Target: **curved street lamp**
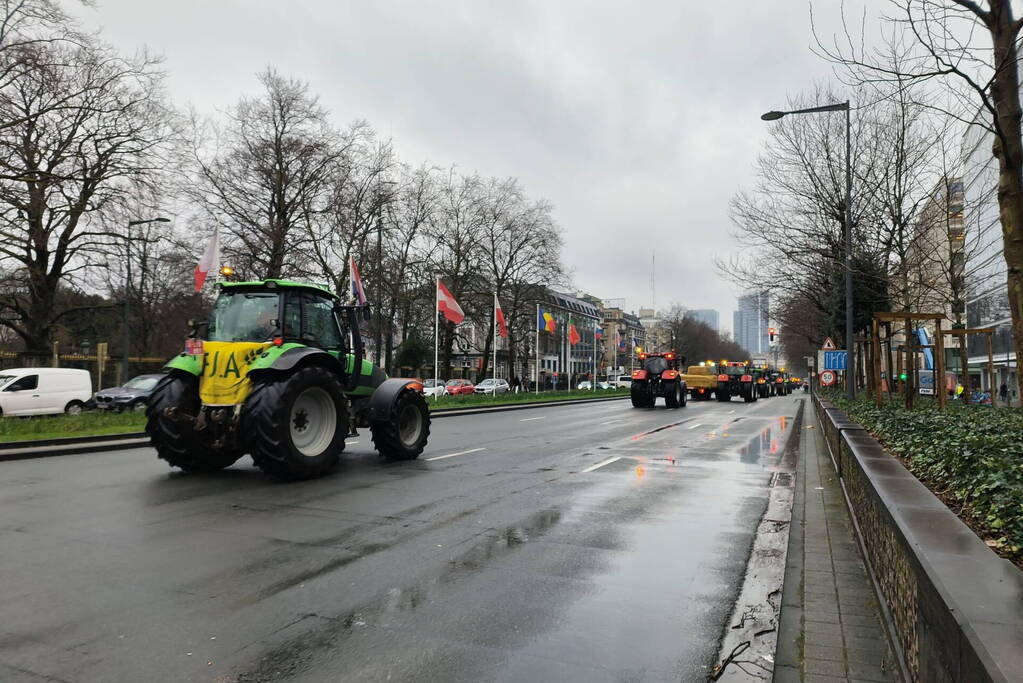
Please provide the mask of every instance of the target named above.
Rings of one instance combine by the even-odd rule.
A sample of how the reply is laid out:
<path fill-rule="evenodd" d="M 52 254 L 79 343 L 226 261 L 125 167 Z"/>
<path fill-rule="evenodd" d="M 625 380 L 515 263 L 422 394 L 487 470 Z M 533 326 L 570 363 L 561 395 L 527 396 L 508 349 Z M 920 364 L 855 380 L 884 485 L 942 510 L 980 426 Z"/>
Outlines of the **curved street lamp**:
<path fill-rule="evenodd" d="M 770 111 L 763 114 L 760 118 L 765 121 L 775 121 L 787 115 L 845 111 L 846 135 L 846 194 L 844 212 L 845 273 L 846 325 L 846 375 L 847 397 L 854 400 L 856 389 L 855 356 L 853 346 L 853 300 L 852 271 L 851 192 L 852 186 L 851 163 L 851 138 L 850 101 L 791 111 Z"/>

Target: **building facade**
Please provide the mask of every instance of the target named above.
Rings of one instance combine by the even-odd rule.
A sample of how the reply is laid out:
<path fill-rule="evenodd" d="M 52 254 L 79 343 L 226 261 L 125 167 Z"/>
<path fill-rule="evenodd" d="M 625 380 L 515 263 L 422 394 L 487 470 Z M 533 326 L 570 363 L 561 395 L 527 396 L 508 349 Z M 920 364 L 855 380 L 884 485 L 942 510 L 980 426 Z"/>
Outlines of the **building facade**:
<path fill-rule="evenodd" d="M 714 309 L 692 309 L 686 312 L 686 316 L 703 323 L 707 325 L 716 331 L 720 332 L 720 319 L 719 312 Z"/>
<path fill-rule="evenodd" d="M 982 334 L 968 337 L 967 347 L 974 384 L 996 393 L 1003 382 L 1007 385 L 1012 399 L 1018 401 L 1016 393 L 1018 365 L 1011 337 L 1011 315 L 1008 302 L 1007 267 L 1004 257 L 1002 232 L 997 200 L 998 178 L 998 165 L 992 154 L 992 134 L 982 127 L 975 125 L 969 127 L 964 137 L 963 160 L 963 174 L 965 246 L 965 297 L 966 323 L 968 327 L 994 327 L 993 346 L 997 386 L 990 387 L 987 373 L 980 371 L 987 363 L 987 341 Z"/>
<path fill-rule="evenodd" d="M 768 334 L 769 324 L 769 292 L 765 291 L 748 293 L 737 298 L 737 309 L 733 315 L 733 337 L 735 342 L 752 355 L 759 354 L 767 354 L 770 350 L 770 343 Z"/>
<path fill-rule="evenodd" d="M 636 347 L 645 348 L 647 342 L 646 331 L 637 315 L 627 312 L 616 306 L 607 306 L 602 308 L 603 327 L 604 331 L 602 354 L 602 373 L 612 377 L 623 372 L 629 372 L 636 361 Z"/>
<path fill-rule="evenodd" d="M 574 388 L 582 380 L 590 379 L 599 366 L 602 340 L 596 338 L 596 328 L 601 327 L 602 313 L 599 307 L 590 301 L 565 293 L 547 290 L 538 306 L 538 319 L 534 334 L 536 343 L 528 365 L 528 378 L 539 383 L 541 389 L 561 389 Z M 545 312 L 553 321 L 554 331 L 541 329 L 546 320 L 542 317 Z M 573 327 L 577 336 L 573 343 Z"/>

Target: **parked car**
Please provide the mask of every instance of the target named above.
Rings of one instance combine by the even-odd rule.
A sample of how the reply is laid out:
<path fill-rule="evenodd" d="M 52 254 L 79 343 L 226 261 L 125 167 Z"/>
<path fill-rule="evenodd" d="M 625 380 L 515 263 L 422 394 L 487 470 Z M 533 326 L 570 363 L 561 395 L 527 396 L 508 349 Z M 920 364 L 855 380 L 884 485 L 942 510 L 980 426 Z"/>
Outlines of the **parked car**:
<path fill-rule="evenodd" d="M 614 382 L 614 387 L 621 389 L 627 389 L 631 388 L 632 380 L 631 375 L 620 375 Z"/>
<path fill-rule="evenodd" d="M 165 375 L 164 373 L 137 375 L 122 386 L 109 388 L 98 391 L 94 394 L 95 407 L 100 410 L 112 410 L 123 411 L 127 410 L 142 411 L 146 408 L 150 394 L 157 384 Z"/>
<path fill-rule="evenodd" d="M 488 378 L 476 385 L 474 391 L 478 394 L 502 394 L 510 391 L 510 386 L 506 379 L 498 379 Z"/>
<path fill-rule="evenodd" d="M 469 380 L 463 379 L 450 379 L 445 385 L 445 390 L 448 395 L 459 395 L 474 394 L 474 386 Z"/>
<path fill-rule="evenodd" d="M 437 398 L 446 394 L 445 387 L 445 380 L 426 379 L 423 383 L 423 395 L 429 398 Z"/>
<path fill-rule="evenodd" d="M 19 368 L 15 369 L 0 370 L 0 416 L 56 414 L 63 413 L 79 415 L 92 395 L 91 375 L 85 370 L 66 368 Z"/>

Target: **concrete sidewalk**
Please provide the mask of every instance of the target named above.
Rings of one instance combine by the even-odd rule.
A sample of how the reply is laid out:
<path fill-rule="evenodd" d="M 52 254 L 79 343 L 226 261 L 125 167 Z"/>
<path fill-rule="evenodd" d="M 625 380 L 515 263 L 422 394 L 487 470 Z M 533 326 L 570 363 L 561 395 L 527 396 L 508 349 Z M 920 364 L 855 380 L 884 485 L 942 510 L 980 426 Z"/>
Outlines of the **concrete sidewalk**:
<path fill-rule="evenodd" d="M 901 674 L 884 629 L 874 591 L 860 554 L 838 479 L 812 408 L 808 407 L 802 435 L 786 570 L 774 680 L 778 683 L 798 681 L 901 681 Z"/>

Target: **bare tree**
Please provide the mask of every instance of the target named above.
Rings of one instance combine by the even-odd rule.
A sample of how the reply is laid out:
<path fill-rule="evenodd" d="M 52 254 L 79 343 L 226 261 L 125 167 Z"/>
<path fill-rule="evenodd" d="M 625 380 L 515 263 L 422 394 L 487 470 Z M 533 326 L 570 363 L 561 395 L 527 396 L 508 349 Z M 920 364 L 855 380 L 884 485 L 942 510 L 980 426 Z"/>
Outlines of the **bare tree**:
<path fill-rule="evenodd" d="M 35 68 L 25 71 L 4 87 L 0 107 L 0 120 L 17 123 L 0 128 L 0 268 L 5 280 L 0 296 L 0 323 L 16 332 L 30 352 L 47 351 L 53 327 L 70 310 L 57 306 L 59 289 L 73 285 L 76 274 L 90 266 L 90 256 L 104 236 L 93 217 L 122 200 L 136 186 L 152 180 L 160 165 L 160 155 L 170 136 L 160 74 L 155 61 L 145 56 L 126 60 L 95 40 L 78 47 L 61 43 L 32 45 L 30 49 L 40 55 Z"/>
<path fill-rule="evenodd" d="M 196 183 L 185 186 L 208 218 L 227 232 L 222 243 L 225 254 L 240 274 L 260 279 L 308 273 L 309 262 L 304 253 L 309 237 L 309 227 L 325 210 L 325 197 L 338 158 L 343 156 L 336 133 L 328 125 L 327 114 L 303 82 L 283 77 L 271 68 L 259 75 L 265 92 L 259 98 L 242 98 L 227 115 L 227 122 L 217 133 L 217 144 L 211 152 L 198 126 L 192 148 L 197 171 Z"/>
<path fill-rule="evenodd" d="M 1016 357 L 1023 358 L 1023 143 L 1022 112 L 1019 85 L 1019 40 L 1023 19 L 1014 17 L 1011 0 L 987 0 L 985 8 L 974 0 L 891 0 L 892 15 L 884 17 L 890 32 L 886 50 L 864 50 L 846 26 L 843 35 L 827 44 L 817 38 L 821 54 L 846 68 L 851 80 L 858 83 L 905 82 L 939 83 L 944 89 L 944 97 L 929 105 L 944 115 L 967 124 L 986 128 L 993 137 L 992 154 L 998 163 L 999 177 L 997 196 L 1002 233 L 1008 298 Z M 1023 395 L 1023 373 L 1018 373 L 1019 390 Z"/>

